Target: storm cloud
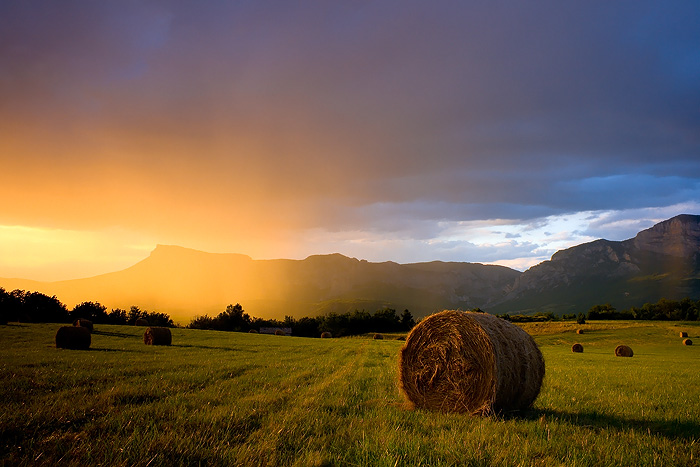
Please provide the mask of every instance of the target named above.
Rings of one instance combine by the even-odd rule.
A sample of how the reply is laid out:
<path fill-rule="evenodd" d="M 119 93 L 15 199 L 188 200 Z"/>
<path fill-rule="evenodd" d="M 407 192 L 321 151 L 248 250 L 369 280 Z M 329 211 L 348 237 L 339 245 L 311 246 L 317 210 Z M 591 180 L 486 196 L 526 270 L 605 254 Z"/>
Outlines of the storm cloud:
<path fill-rule="evenodd" d="M 559 248 L 603 233 L 626 237 L 679 210 L 697 209 L 700 191 L 700 9 L 695 1 L 574 2 L 390 1 L 368 2 L 115 2 L 3 2 L 0 8 L 0 143 L 2 197 L 13 200 L 0 210 L 0 224 L 94 230 L 115 225 L 188 246 L 269 256 L 291 256 L 336 251 L 375 260 L 405 261 L 435 259 L 530 264 Z M 557 227 L 570 242 L 550 243 L 546 235 L 518 237 L 536 223 Z M 623 217 L 613 229 L 602 228 L 610 217 Z M 267 249 L 250 239 L 268 239 Z M 581 221 L 562 228 L 567 217 Z"/>

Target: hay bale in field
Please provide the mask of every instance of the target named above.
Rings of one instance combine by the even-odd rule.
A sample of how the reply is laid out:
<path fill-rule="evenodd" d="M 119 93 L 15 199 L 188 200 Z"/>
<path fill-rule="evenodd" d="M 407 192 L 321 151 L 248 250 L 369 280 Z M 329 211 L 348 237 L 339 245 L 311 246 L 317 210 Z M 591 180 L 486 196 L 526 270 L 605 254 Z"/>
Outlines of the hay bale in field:
<path fill-rule="evenodd" d="M 87 327 L 79 326 L 63 326 L 58 329 L 55 338 L 55 344 L 57 348 L 80 350 L 85 350 L 89 349 L 91 342 L 91 334 Z"/>
<path fill-rule="evenodd" d="M 573 344 L 571 350 L 575 353 L 583 353 L 583 348 L 582 344 L 578 343 L 574 343 L 576 344 Z"/>
<path fill-rule="evenodd" d="M 332 338 L 332 334 L 329 332 L 322 332 L 320 337 L 323 338 Z"/>
<path fill-rule="evenodd" d="M 540 351 L 532 337 L 516 325 L 487 313 L 444 311 L 427 317 L 413 328 L 400 352 L 399 365 L 400 388 L 413 407 L 439 411 L 486 415 L 495 412 L 525 409 L 531 405 L 539 394 L 545 370 L 544 360 Z"/>
<path fill-rule="evenodd" d="M 680 332 L 680 337 L 683 338 L 687 338 L 689 333 L 681 331 L 683 332 Z"/>
<path fill-rule="evenodd" d="M 583 334 L 584 334 L 584 330 L 582 329 L 577 329 L 576 334 L 580 335 Z"/>
<path fill-rule="evenodd" d="M 143 318 L 138 318 L 135 322 L 135 326 L 149 326 L 149 323 L 147 319 Z"/>
<path fill-rule="evenodd" d="M 76 319 L 73 323 L 73 326 L 78 327 L 83 327 L 87 329 L 91 333 L 93 332 L 94 326 L 93 328 L 93 323 L 89 320 L 82 318 L 78 318 L 80 319 Z"/>
<path fill-rule="evenodd" d="M 376 333 L 373 335 L 373 339 L 376 340 L 383 340 L 384 338 L 384 336 L 380 333 Z"/>
<path fill-rule="evenodd" d="M 171 332 L 169 328 L 161 327 L 148 327 L 144 333 L 144 343 L 147 345 L 171 345 L 172 341 L 172 337 Z"/>
<path fill-rule="evenodd" d="M 692 345 L 692 340 L 687 338 L 682 341 L 684 343 L 682 344 L 688 346 Z"/>
<path fill-rule="evenodd" d="M 252 333 L 258 333 L 258 331 L 254 329 L 251 329 L 247 332 Z"/>
<path fill-rule="evenodd" d="M 280 329 L 277 329 L 274 334 L 278 336 L 284 336 L 286 335 L 284 331 Z"/>
<path fill-rule="evenodd" d="M 616 356 L 625 357 L 633 357 L 633 351 L 629 346 L 623 345 L 618 345 L 615 349 L 615 354 Z"/>

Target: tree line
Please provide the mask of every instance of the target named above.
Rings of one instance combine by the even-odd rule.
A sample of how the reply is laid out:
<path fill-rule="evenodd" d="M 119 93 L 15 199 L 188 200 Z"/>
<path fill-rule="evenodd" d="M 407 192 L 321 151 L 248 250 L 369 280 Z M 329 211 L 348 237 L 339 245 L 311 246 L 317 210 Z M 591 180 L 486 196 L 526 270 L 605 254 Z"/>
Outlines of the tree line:
<path fill-rule="evenodd" d="M 323 332 L 329 332 L 338 337 L 364 334 L 372 332 L 408 332 L 417 323 L 408 309 L 399 314 L 394 309 L 386 308 L 370 313 L 364 310 L 344 313 L 331 313 L 324 316 L 295 318 L 288 315 L 282 320 L 251 317 L 240 304 L 226 306 L 226 310 L 213 317 L 207 315 L 195 317 L 186 328 L 246 332 L 266 327 L 291 328 L 293 336 L 314 337 Z M 55 295 L 51 297 L 41 293 L 16 289 L 9 292 L 0 286 L 0 325 L 11 321 L 28 322 L 72 322 L 80 318 L 89 320 L 96 324 L 134 325 L 138 319 L 146 319 L 149 325 L 175 327 L 174 322 L 168 314 L 143 310 L 133 305 L 128 311 L 118 308 L 107 311 L 106 307 L 97 302 L 83 302 L 69 310 Z M 513 314 L 502 314 L 496 316 L 512 322 L 533 322 L 574 320 L 582 324 L 587 320 L 649 320 L 700 321 L 700 301 L 687 298 L 680 300 L 670 300 L 662 298 L 658 302 L 619 311 L 609 303 L 592 306 L 587 313 L 556 315 L 550 312 L 541 312 L 531 315 Z M 477 308 L 471 311 L 483 312 Z"/>
<path fill-rule="evenodd" d="M 700 300 L 694 300 L 690 298 L 685 298 L 681 300 L 670 300 L 663 298 L 655 303 L 646 303 L 641 307 L 632 307 L 622 310 L 618 310 L 609 303 L 595 305 L 590 308 L 587 313 L 565 314 L 560 317 L 550 312 L 545 313 L 541 312 L 530 315 L 516 314 L 512 315 L 504 314 L 498 316 L 512 322 L 535 322 L 567 320 L 575 320 L 581 325 L 587 320 L 655 320 L 678 321 L 700 321 Z"/>
<path fill-rule="evenodd" d="M 264 327 L 292 328 L 292 335 L 306 337 L 316 337 L 326 331 L 337 337 L 363 334 L 371 332 L 407 332 L 415 325 L 415 321 L 409 310 L 404 310 L 400 315 L 393 309 L 381 309 L 371 314 L 363 310 L 343 314 L 331 313 L 325 316 L 296 318 L 288 316 L 281 320 L 252 317 L 244 311 L 240 304 L 226 306 L 226 310 L 214 317 L 204 316 L 195 317 L 187 326 L 188 328 L 246 332 Z M 0 286 L 0 325 L 9 322 L 72 322 L 78 319 L 87 319 L 97 324 L 134 325 L 138 319 L 146 319 L 151 326 L 175 327 L 169 314 L 142 310 L 136 306 L 131 306 L 128 311 L 118 308 L 107 311 L 105 306 L 97 302 L 82 302 L 70 310 L 55 296 L 50 296 L 37 292 L 32 292 L 16 289 L 9 292 Z"/>
<path fill-rule="evenodd" d="M 149 325 L 174 327 L 174 323 L 168 314 L 143 310 L 136 306 L 131 306 L 128 311 L 118 308 L 107 311 L 105 306 L 98 303 L 89 301 L 80 303 L 70 310 L 55 296 L 50 296 L 37 292 L 31 292 L 18 289 L 8 292 L 0 286 L 0 324 L 5 324 L 10 321 L 27 322 L 56 322 L 61 323 L 72 322 L 78 319 L 87 319 L 96 324 L 134 325 L 138 319 L 146 319 Z"/>
<path fill-rule="evenodd" d="M 399 315 L 394 309 L 386 308 L 370 313 L 363 310 L 339 314 L 333 313 L 316 317 L 304 317 L 297 319 L 288 315 L 282 320 L 255 318 L 245 312 L 240 304 L 227 306 L 225 311 L 212 318 L 207 315 L 196 317 L 188 324 L 187 328 L 245 332 L 265 327 L 278 328 L 292 328 L 292 335 L 304 337 L 317 337 L 323 332 L 329 332 L 336 337 L 358 335 L 373 332 L 387 333 L 394 332 L 407 332 L 415 325 L 415 321 L 411 313 L 406 309 Z"/>

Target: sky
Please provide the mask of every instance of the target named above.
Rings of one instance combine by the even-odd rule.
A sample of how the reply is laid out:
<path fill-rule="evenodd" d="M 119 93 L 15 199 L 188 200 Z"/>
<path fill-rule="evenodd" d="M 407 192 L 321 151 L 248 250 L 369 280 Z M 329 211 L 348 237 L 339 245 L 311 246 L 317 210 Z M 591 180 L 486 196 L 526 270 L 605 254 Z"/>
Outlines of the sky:
<path fill-rule="evenodd" d="M 405 263 L 438 260 L 499 264 L 522 270 L 549 258 L 557 250 L 601 238 L 623 240 L 656 223 L 682 213 L 700 214 L 700 6 L 696 0 L 680 1 L 395 1 L 63 1 L 7 0 L 0 4 L 0 276 L 45 280 L 73 279 L 119 270 L 144 259 L 157 244 L 172 244 L 210 252 L 247 254 L 256 259 L 291 258 L 336 252 L 360 259 Z"/>

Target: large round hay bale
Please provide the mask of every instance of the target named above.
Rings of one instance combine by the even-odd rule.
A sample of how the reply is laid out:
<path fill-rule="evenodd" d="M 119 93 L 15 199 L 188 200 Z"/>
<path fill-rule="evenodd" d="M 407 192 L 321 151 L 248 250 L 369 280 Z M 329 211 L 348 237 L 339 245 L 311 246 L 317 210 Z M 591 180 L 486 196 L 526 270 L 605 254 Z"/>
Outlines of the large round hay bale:
<path fill-rule="evenodd" d="M 258 331 L 254 329 L 251 329 L 247 332 L 250 333 L 256 333 L 257 335 Z"/>
<path fill-rule="evenodd" d="M 55 343 L 57 348 L 80 350 L 85 350 L 89 349 L 91 342 L 91 334 L 87 327 L 79 326 L 63 326 L 58 329 L 55 338 Z"/>
<path fill-rule="evenodd" d="M 687 338 L 682 341 L 684 343 L 682 344 L 688 346 L 692 345 L 692 340 Z"/>
<path fill-rule="evenodd" d="M 380 333 L 376 333 L 373 335 L 373 339 L 376 340 L 380 340 L 384 339 L 384 336 Z"/>
<path fill-rule="evenodd" d="M 542 354 L 531 336 L 514 324 L 486 313 L 451 311 L 444 311 L 427 317 L 413 328 L 400 352 L 399 365 L 400 386 L 406 398 L 414 407 L 447 412 L 454 412 L 485 415 L 489 413 L 524 409 L 530 406 L 539 394 L 545 370 Z"/>
<path fill-rule="evenodd" d="M 681 331 L 683 332 L 680 332 L 680 337 L 683 338 L 687 338 L 689 333 Z"/>
<path fill-rule="evenodd" d="M 332 338 L 332 334 L 329 332 L 322 332 L 320 336 L 322 338 Z"/>
<path fill-rule="evenodd" d="M 577 329 L 576 334 L 580 335 L 583 334 L 584 334 L 584 330 L 582 329 Z"/>
<path fill-rule="evenodd" d="M 83 327 L 87 329 L 91 334 L 93 331 L 93 325 L 92 321 L 82 318 L 78 318 L 80 319 L 76 319 L 73 323 L 73 326 L 78 327 Z"/>
<path fill-rule="evenodd" d="M 284 336 L 286 335 L 284 331 L 280 329 L 278 329 L 275 331 L 275 335 L 280 336 Z"/>
<path fill-rule="evenodd" d="M 633 357 L 633 351 L 629 346 L 625 345 L 618 345 L 615 349 L 615 354 L 616 356 L 625 357 Z"/>
<path fill-rule="evenodd" d="M 149 323 L 147 319 L 143 318 L 137 318 L 135 322 L 135 326 L 149 326 Z"/>
<path fill-rule="evenodd" d="M 576 344 L 573 344 L 571 350 L 575 353 L 583 353 L 583 348 L 582 344 L 578 343 L 574 343 Z"/>
<path fill-rule="evenodd" d="M 172 337 L 171 332 L 169 328 L 161 327 L 148 327 L 144 333 L 144 343 L 147 345 L 171 345 L 172 341 Z"/>

